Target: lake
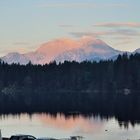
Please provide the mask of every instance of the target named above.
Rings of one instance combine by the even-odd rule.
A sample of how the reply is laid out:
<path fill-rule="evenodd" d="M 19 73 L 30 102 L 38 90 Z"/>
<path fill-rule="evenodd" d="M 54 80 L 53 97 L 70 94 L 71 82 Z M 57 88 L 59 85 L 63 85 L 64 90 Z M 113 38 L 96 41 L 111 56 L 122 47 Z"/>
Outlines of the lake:
<path fill-rule="evenodd" d="M 61 114 L 56 114 L 56 116 L 53 116 L 49 114 L 41 113 L 39 114 L 35 114 L 31 115 L 27 114 L 13 115 L 0 115 L 0 128 L 2 132 L 2 136 L 5 137 L 9 137 L 14 134 L 30 134 L 36 137 L 44 137 L 63 138 L 67 138 L 71 136 L 83 136 L 85 140 L 120 140 L 135 139 L 139 139 L 140 137 L 140 125 L 136 124 L 134 126 L 130 124 L 126 128 L 122 123 L 122 127 L 114 117 L 107 119 L 101 118 L 98 116 L 95 117 L 91 116 L 86 117 L 82 115 L 72 116 L 70 116 L 66 117 L 65 115 Z"/>

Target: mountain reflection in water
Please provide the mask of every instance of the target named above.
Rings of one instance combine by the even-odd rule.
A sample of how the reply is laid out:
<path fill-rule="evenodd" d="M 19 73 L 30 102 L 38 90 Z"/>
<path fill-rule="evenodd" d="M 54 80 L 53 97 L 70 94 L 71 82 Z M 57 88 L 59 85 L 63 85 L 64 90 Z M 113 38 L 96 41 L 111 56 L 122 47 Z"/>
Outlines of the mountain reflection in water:
<path fill-rule="evenodd" d="M 41 113 L 40 114 L 36 114 L 28 115 L 30 114 L 10 115 L 1 115 L 0 118 L 0 128 L 2 131 L 2 135 L 8 137 L 12 135 L 13 134 L 29 134 L 33 135 L 37 137 L 46 137 L 63 138 L 67 138 L 71 136 L 82 136 L 87 140 L 95 139 L 98 140 L 106 140 L 117 139 L 121 140 L 126 139 L 132 139 L 130 138 L 136 139 L 140 138 L 140 133 L 139 135 L 140 127 L 137 123 L 135 126 L 131 125 L 128 125 L 131 123 L 120 122 L 119 124 L 118 121 L 114 118 L 102 118 L 98 116 L 94 116 L 72 115 L 66 116 L 63 114 L 57 114 L 53 115 L 49 114 Z M 124 126 L 126 127 L 121 127 Z"/>
<path fill-rule="evenodd" d="M 35 117 L 41 121 L 44 125 L 55 128 L 60 129 L 65 131 L 69 131 L 76 130 L 77 132 L 86 133 L 90 133 L 94 132 L 99 131 L 101 130 L 104 124 L 102 120 L 102 123 L 99 118 L 90 118 L 86 119 L 85 117 L 81 116 L 74 116 L 76 117 L 70 116 L 66 118 L 64 115 L 58 114 L 54 117 L 48 114 L 48 115 L 43 114 L 41 115 L 35 115 Z"/>

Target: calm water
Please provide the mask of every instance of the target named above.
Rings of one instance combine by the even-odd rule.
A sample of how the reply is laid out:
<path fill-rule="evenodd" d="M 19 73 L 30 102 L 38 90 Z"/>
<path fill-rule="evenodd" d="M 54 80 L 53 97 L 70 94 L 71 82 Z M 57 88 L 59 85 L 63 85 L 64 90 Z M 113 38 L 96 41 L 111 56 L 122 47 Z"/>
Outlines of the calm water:
<path fill-rule="evenodd" d="M 71 116 L 67 118 L 63 115 L 58 114 L 54 117 L 48 114 L 35 114 L 31 116 L 27 114 L 21 114 L 20 116 L 18 115 L 1 115 L 0 118 L 0 128 L 2 131 L 2 135 L 8 137 L 9 137 L 13 134 L 29 134 L 33 135 L 37 137 L 46 137 L 63 138 L 67 138 L 71 136 L 76 136 L 74 135 L 82 136 L 87 140 L 120 140 L 135 139 L 139 139 L 140 137 L 140 125 L 136 124 L 134 128 L 132 125 L 129 125 L 128 129 L 119 126 L 118 121 L 113 118 L 108 120 L 102 119 L 99 118 L 101 117 L 87 117 L 79 116 L 75 117 Z"/>

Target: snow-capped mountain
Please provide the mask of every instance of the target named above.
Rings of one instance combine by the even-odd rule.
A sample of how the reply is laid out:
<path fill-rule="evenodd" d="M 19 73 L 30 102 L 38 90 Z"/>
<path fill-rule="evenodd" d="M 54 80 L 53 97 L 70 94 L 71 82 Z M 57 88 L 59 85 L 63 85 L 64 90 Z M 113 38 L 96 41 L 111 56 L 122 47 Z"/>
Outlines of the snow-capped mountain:
<path fill-rule="evenodd" d="M 82 37 L 82 38 L 77 40 L 67 39 L 58 39 L 42 44 L 36 51 L 27 53 L 26 54 L 14 53 L 10 53 L 3 57 L 1 59 L 9 64 L 14 63 L 26 64 L 30 61 L 34 64 L 45 64 L 55 60 L 58 62 L 62 62 L 66 60 L 70 61 L 74 60 L 80 62 L 86 60 L 94 60 L 98 61 L 102 59 L 110 59 L 110 58 L 123 53 L 123 52 L 116 50 L 111 47 L 101 40 L 91 37 Z"/>
<path fill-rule="evenodd" d="M 27 64 L 30 60 L 23 54 L 18 53 L 16 52 L 12 52 L 14 53 L 9 53 L 5 56 L 0 58 L 3 60 L 3 61 L 8 63 L 9 64 L 16 63 L 23 64 Z"/>
<path fill-rule="evenodd" d="M 97 39 L 84 37 L 85 38 L 80 39 L 79 42 L 81 45 L 81 47 L 73 49 L 74 50 L 67 51 L 61 54 L 54 59 L 59 62 L 59 61 L 62 62 L 65 60 L 72 61 L 74 60 L 80 62 L 86 60 L 94 60 L 98 61 L 102 59 L 103 60 L 108 59 L 119 54 L 122 54 L 122 52 L 114 49 L 112 48 L 101 40 Z"/>
<path fill-rule="evenodd" d="M 139 48 L 135 50 L 134 53 L 140 53 L 140 48 Z"/>

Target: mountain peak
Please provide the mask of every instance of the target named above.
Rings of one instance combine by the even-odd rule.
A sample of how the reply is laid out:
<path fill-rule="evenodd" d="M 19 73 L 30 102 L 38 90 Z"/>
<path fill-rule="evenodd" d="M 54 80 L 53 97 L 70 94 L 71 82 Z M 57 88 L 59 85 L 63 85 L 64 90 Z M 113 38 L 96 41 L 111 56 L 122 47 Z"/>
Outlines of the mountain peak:
<path fill-rule="evenodd" d="M 82 38 L 78 39 L 73 39 L 65 38 L 57 39 L 47 42 L 43 44 L 34 52 L 32 52 L 24 54 L 20 54 L 15 52 L 14 53 L 10 53 L 4 57 L 2 58 L 5 62 L 12 63 L 18 63 L 25 64 L 29 62 L 30 61 L 34 64 L 43 64 L 48 63 L 54 60 L 60 61 L 62 62 L 66 60 L 70 61 L 73 60 L 81 62 L 82 61 L 86 60 L 90 60 L 99 59 L 97 60 L 103 59 L 107 59 L 111 57 L 120 53 L 121 52 L 114 49 L 101 40 L 96 38 L 92 36 L 83 36 Z"/>
<path fill-rule="evenodd" d="M 88 42 L 89 41 L 93 41 L 98 39 L 93 36 L 83 36 L 79 39 L 82 41 L 87 41 Z"/>
<path fill-rule="evenodd" d="M 71 39 L 63 38 L 59 39 L 58 39 L 51 41 L 50 41 L 41 45 L 39 49 L 36 50 L 39 52 L 43 52 L 47 49 L 48 50 L 52 50 L 55 51 L 53 50 L 54 48 L 58 50 L 59 49 L 69 49 L 69 47 L 74 48 L 77 44 L 77 42 Z"/>
<path fill-rule="evenodd" d="M 122 52 L 119 51 L 114 49 L 101 40 L 91 36 L 85 36 L 76 41 L 79 42 L 80 46 L 81 47 L 68 51 L 67 51 L 57 56 L 55 59 L 58 63 L 60 61 L 62 62 L 66 60 L 68 61 L 72 61 L 74 60 L 80 62 L 86 60 L 98 60 L 98 61 L 102 59 L 107 59 L 116 55 Z"/>
<path fill-rule="evenodd" d="M 108 46 L 105 42 L 92 36 L 84 36 L 80 38 L 79 41 L 82 45 L 83 46 L 96 46 L 94 45 L 99 46 L 101 45 Z"/>

